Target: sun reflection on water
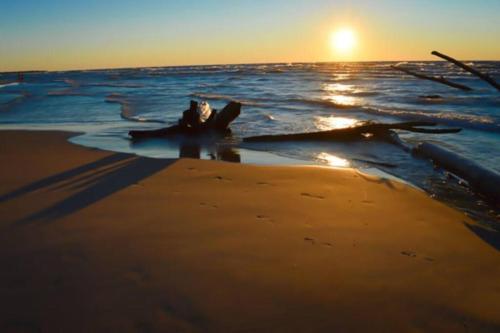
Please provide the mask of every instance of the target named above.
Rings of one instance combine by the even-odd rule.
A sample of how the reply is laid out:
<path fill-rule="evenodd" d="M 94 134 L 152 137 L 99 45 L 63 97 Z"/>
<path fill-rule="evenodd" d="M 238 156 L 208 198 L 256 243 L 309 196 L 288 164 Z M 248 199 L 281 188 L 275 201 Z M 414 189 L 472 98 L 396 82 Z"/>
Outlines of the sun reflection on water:
<path fill-rule="evenodd" d="M 349 84 L 337 83 L 324 84 L 323 89 L 326 93 L 325 99 L 330 101 L 336 104 L 349 106 L 353 106 L 359 103 L 359 98 L 349 95 L 354 94 L 359 92 L 360 90 L 353 85 Z"/>
<path fill-rule="evenodd" d="M 337 95 L 331 95 L 326 98 L 329 100 L 329 101 L 339 105 L 348 106 L 355 106 L 356 104 L 356 98 L 351 96 Z"/>
<path fill-rule="evenodd" d="M 354 85 L 349 84 L 337 83 L 332 83 L 328 84 L 325 84 L 324 89 L 325 91 L 334 92 L 332 93 L 341 92 L 354 92 L 355 90 Z"/>
<path fill-rule="evenodd" d="M 338 81 L 342 81 L 349 80 L 351 78 L 351 74 L 343 73 L 336 73 L 334 79 L 334 80 Z"/>
<path fill-rule="evenodd" d="M 315 117 L 314 124 L 318 130 L 326 130 L 339 129 L 351 127 L 355 126 L 358 122 L 358 120 L 352 118 L 344 117 L 331 116 L 329 117 Z"/>
<path fill-rule="evenodd" d="M 346 168 L 350 166 L 350 162 L 347 160 L 343 158 L 324 152 L 321 152 L 323 153 L 319 153 L 316 157 L 316 161 L 317 160 L 320 162 L 326 163 L 328 165 L 334 167 L 342 168 Z"/>

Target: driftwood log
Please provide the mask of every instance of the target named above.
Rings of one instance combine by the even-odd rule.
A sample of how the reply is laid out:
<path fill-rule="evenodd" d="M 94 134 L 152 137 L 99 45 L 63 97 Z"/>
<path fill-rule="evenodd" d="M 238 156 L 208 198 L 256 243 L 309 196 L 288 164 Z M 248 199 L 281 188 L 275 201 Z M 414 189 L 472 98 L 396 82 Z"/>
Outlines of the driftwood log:
<path fill-rule="evenodd" d="M 466 64 L 451 57 L 441 53 L 437 51 L 432 51 L 431 54 L 441 58 L 454 64 L 468 72 L 478 77 L 488 83 L 499 91 L 500 91 L 500 84 L 499 84 L 491 77 L 487 74 L 481 72 L 470 66 L 466 65 Z"/>
<path fill-rule="evenodd" d="M 156 130 L 138 130 L 130 131 L 129 134 L 134 139 L 162 137 L 166 137 L 178 135 L 183 135 L 194 136 L 204 134 L 218 134 L 222 135 L 228 132 L 230 123 L 236 119 L 240 115 L 241 109 L 241 104 L 236 102 L 231 102 L 224 107 L 220 112 L 214 110 L 209 118 L 205 123 L 197 122 L 192 119 L 190 119 L 196 111 L 197 103 L 191 100 L 191 105 L 189 110 L 184 111 L 183 117 L 179 122 L 179 124 Z"/>
<path fill-rule="evenodd" d="M 452 82 L 448 80 L 447 80 L 443 77 L 439 77 L 429 76 L 419 73 L 414 72 L 408 69 L 404 68 L 400 66 L 396 66 L 392 65 L 391 68 L 397 70 L 401 71 L 405 73 L 416 77 L 421 79 L 433 81 L 439 83 L 458 89 L 465 91 L 472 91 L 472 88 L 468 87 L 468 86 Z"/>
<path fill-rule="evenodd" d="M 486 169 L 473 161 L 467 159 L 457 154 L 430 143 L 422 143 L 413 148 L 413 153 L 419 156 L 431 159 L 435 164 L 467 181 L 472 189 L 483 195 L 496 206 L 500 206 L 500 175 L 491 170 Z"/>
<path fill-rule="evenodd" d="M 392 130 L 404 130 L 413 132 L 434 134 L 455 133 L 460 132 L 461 128 L 439 129 L 428 129 L 419 127 L 432 127 L 438 124 L 430 122 L 402 122 L 404 123 L 382 124 L 378 124 L 370 123 L 359 126 L 341 129 L 337 129 L 326 131 L 293 134 L 269 135 L 247 137 L 242 140 L 245 142 L 270 142 L 293 141 L 345 141 L 360 140 L 372 137 L 376 139 L 381 139 L 393 142 L 393 139 L 391 138 Z"/>

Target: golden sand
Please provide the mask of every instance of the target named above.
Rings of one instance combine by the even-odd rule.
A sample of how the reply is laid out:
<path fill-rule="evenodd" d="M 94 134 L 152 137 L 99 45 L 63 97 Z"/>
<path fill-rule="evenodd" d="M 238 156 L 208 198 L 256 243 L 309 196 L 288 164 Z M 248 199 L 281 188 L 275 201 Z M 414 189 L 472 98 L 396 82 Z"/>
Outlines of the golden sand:
<path fill-rule="evenodd" d="M 500 254 L 497 248 L 479 237 L 474 223 L 463 214 L 429 198 L 425 193 L 396 182 L 365 175 L 356 171 L 313 167 L 267 167 L 195 160 L 162 160 L 88 149 L 67 143 L 68 133 L 1 131 L 0 136 L 0 332 L 370 332 L 445 332 L 500 331 Z"/>

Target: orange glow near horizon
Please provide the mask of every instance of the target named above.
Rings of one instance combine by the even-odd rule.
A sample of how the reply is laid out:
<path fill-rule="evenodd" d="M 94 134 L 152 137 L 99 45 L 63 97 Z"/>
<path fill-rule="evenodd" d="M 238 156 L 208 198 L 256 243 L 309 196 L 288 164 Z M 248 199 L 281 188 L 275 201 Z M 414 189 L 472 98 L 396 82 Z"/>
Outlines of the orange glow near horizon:
<path fill-rule="evenodd" d="M 337 1 L 314 0 L 294 2 L 284 7 L 282 1 L 245 1 L 241 2 L 209 1 L 182 2 L 154 0 L 121 2 L 119 11 L 108 1 L 92 1 L 87 5 L 76 2 L 67 2 L 63 7 L 58 0 L 38 1 L 5 1 L 8 10 L 0 11 L 1 42 L 0 71 L 57 70 L 196 65 L 276 63 L 440 60 L 430 54 L 434 48 L 460 60 L 500 60 L 500 45 L 498 41 L 500 1 L 483 1 L 489 5 L 463 0 L 457 0 L 461 5 L 449 6 L 448 1 L 435 1 L 423 6 L 417 1 L 367 0 Z M 458 32 L 456 26 L 464 27 Z"/>

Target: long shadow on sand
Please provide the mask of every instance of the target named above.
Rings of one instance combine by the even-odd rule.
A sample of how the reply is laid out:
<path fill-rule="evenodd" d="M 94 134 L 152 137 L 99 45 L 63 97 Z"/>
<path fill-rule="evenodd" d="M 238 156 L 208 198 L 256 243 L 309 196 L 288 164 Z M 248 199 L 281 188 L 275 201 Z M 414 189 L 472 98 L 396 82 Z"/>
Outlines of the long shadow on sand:
<path fill-rule="evenodd" d="M 35 182 L 5 195 L 0 198 L 0 203 L 29 193 L 37 190 L 46 189 L 54 190 L 67 189 L 78 192 L 63 200 L 51 206 L 22 219 L 17 221 L 16 225 L 27 224 L 37 222 L 51 222 L 74 213 L 99 201 L 166 168 L 175 162 L 175 159 L 156 159 L 141 157 L 125 154 L 114 154 L 102 159 L 61 173 Z"/>
<path fill-rule="evenodd" d="M 11 192 L 4 195 L 0 196 L 0 203 L 5 202 L 41 189 L 49 187 L 53 185 L 62 183 L 71 179 L 81 174 L 122 161 L 132 158 L 130 154 L 113 154 L 113 155 L 105 157 L 96 161 L 83 165 L 49 177 L 43 179 L 32 183 Z"/>

